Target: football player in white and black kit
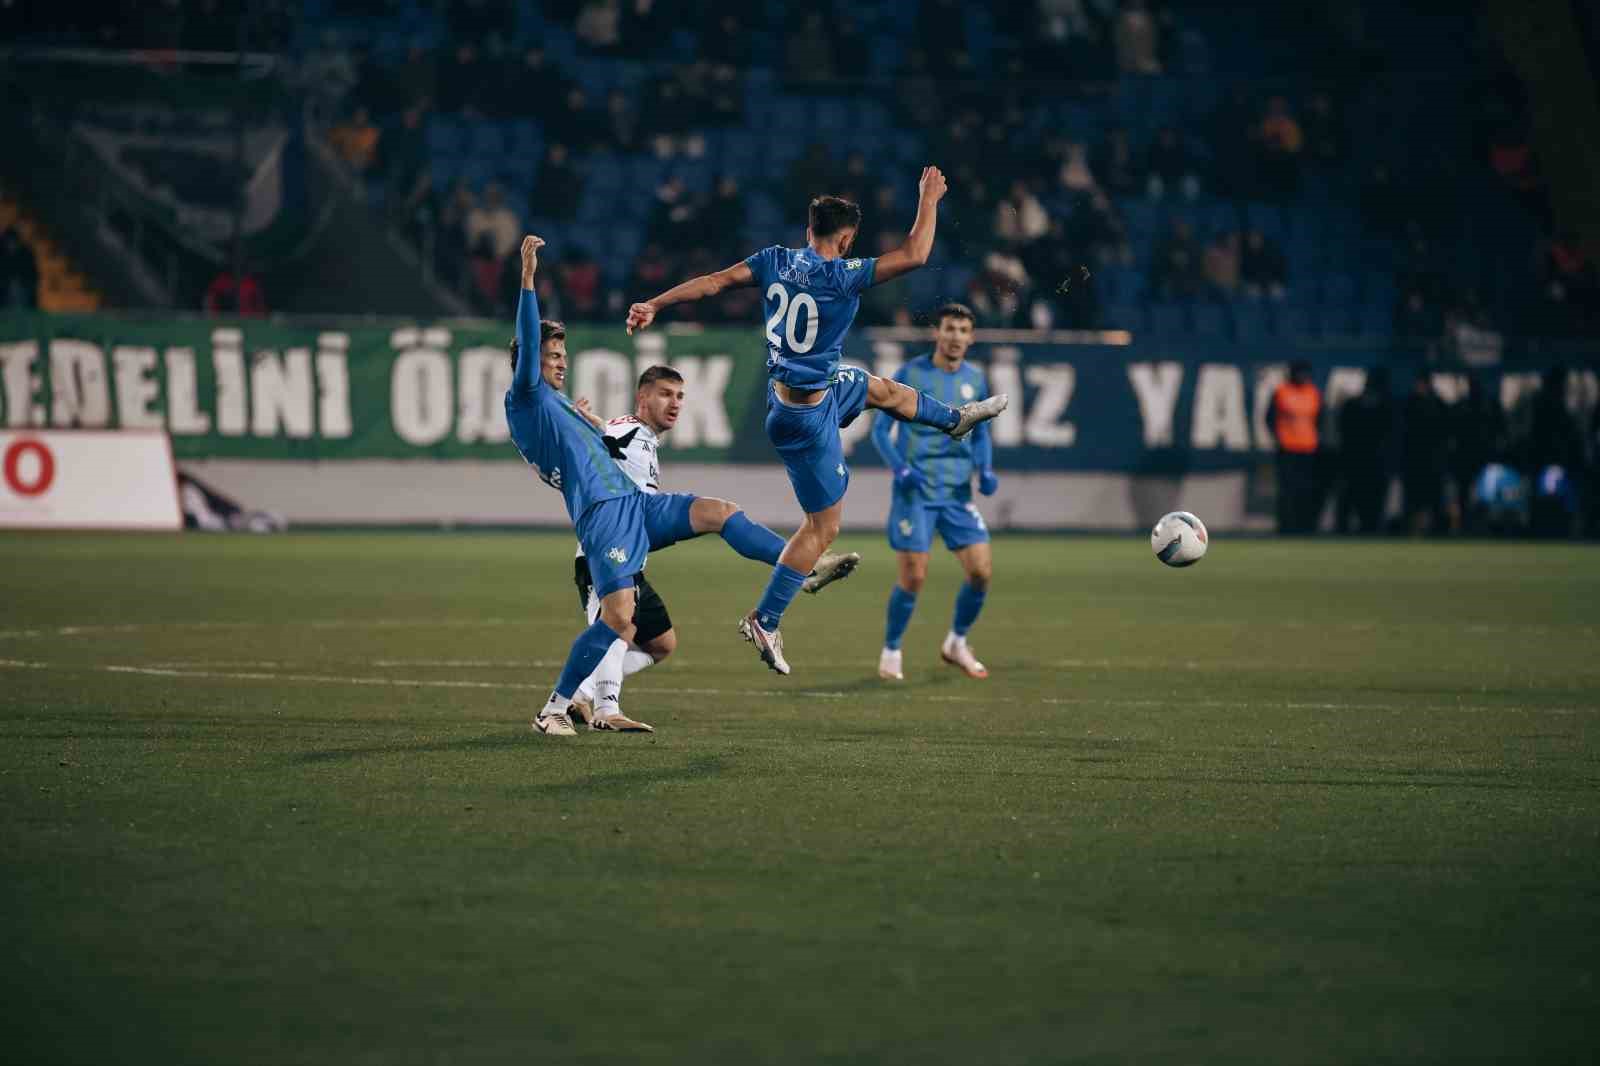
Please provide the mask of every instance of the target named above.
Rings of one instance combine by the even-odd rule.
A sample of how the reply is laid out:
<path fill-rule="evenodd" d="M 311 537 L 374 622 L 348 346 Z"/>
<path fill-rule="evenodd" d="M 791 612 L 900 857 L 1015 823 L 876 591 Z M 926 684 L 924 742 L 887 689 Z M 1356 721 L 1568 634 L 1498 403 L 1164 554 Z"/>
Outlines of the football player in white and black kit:
<path fill-rule="evenodd" d="M 571 709 L 574 716 L 594 730 L 653 732 L 652 727 L 623 715 L 619 704 L 622 679 L 665 659 L 675 649 L 677 640 L 666 606 L 642 572 L 637 576 L 635 630 L 631 643 L 616 642 L 574 695 Z M 642 492 L 653 495 L 661 492 L 658 453 L 660 436 L 676 425 L 685 397 L 683 377 L 671 367 L 656 365 L 645 370 L 638 381 L 634 414 L 602 422 L 593 415 L 586 400 L 579 399 L 575 408 L 600 428 L 611 456 Z M 702 503 L 723 505 L 719 522 L 705 531 L 725 534 L 737 523 L 741 540 L 762 540 L 775 557 L 783 539 L 747 517 L 734 503 L 703 498 Z M 859 560 L 858 554 L 826 554 L 806 580 L 805 591 L 814 592 L 851 572 Z M 590 623 L 599 615 L 600 603 L 593 585 L 589 565 L 580 543 L 575 561 L 575 579 L 581 604 Z"/>

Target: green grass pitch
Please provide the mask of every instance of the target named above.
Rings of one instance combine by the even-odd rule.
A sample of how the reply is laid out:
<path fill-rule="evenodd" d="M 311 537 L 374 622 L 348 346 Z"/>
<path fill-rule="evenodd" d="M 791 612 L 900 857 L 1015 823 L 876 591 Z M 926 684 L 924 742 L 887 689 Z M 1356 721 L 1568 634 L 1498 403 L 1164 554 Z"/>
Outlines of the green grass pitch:
<path fill-rule="evenodd" d="M 1161 568 L 1142 539 L 999 539 L 994 590 L 972 640 L 994 676 L 966 681 L 936 659 L 957 584 L 954 560 L 938 552 L 906 644 L 907 682 L 891 687 L 873 676 L 893 558 L 879 537 L 845 537 L 868 557 L 856 577 L 794 607 L 783 625 L 794 677 L 769 675 L 734 630 L 766 576 L 711 539 L 657 554 L 650 571 L 679 624 L 680 653 L 627 688 L 624 707 L 659 729 L 655 736 L 538 737 L 527 728 L 579 624 L 565 535 L 327 535 L 268 537 L 0 536 L 0 838 L 6 1019 L 0 1058 L 13 1063 L 444 1064 L 513 1063 L 1168 1063 L 1595 1062 L 1600 1040 L 1600 551 L 1575 545 L 1218 541 L 1199 567 Z"/>

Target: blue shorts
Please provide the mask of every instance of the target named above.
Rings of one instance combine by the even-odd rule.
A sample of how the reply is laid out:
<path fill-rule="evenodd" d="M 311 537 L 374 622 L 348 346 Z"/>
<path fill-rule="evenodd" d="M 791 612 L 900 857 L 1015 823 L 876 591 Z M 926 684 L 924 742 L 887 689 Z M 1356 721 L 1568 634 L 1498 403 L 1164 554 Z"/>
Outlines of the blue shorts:
<path fill-rule="evenodd" d="M 649 550 L 663 548 L 694 536 L 690 518 L 690 509 L 696 497 L 690 494 L 651 494 L 636 492 L 629 495 L 600 501 L 590 506 L 578 519 L 576 532 L 588 560 L 596 597 L 603 598 L 611 593 L 634 584 L 636 575 L 644 569 Z"/>
<path fill-rule="evenodd" d="M 990 537 L 984 519 L 974 503 L 951 500 L 929 502 L 895 492 L 889 513 L 888 536 L 891 548 L 897 551 L 927 553 L 936 527 L 948 550 L 955 551 L 974 544 L 990 542 Z"/>
<path fill-rule="evenodd" d="M 812 406 L 795 406 L 779 399 L 769 383 L 766 432 L 783 462 L 799 503 L 806 514 L 821 512 L 845 497 L 850 472 L 845 462 L 839 429 L 852 423 L 867 406 L 868 373 L 857 368 L 841 366 L 823 401 Z"/>

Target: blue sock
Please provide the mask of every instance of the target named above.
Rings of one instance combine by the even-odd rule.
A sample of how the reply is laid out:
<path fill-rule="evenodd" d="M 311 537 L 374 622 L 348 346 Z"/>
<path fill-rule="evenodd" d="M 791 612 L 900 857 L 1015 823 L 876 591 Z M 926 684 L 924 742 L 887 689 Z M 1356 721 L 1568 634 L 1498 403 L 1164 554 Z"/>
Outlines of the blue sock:
<path fill-rule="evenodd" d="M 555 694 L 569 700 L 580 685 L 594 670 L 614 642 L 621 638 L 601 618 L 597 618 L 587 629 L 580 633 L 573 643 L 566 663 L 555 685 Z"/>
<path fill-rule="evenodd" d="M 742 511 L 738 511 L 726 520 L 720 534 L 727 544 L 743 557 L 770 565 L 776 564 L 786 542 L 772 530 L 752 520 Z"/>
<path fill-rule="evenodd" d="M 888 602 L 884 648 L 891 650 L 898 650 L 915 608 L 917 596 L 897 584 L 892 587 Z"/>
<path fill-rule="evenodd" d="M 958 424 L 960 417 L 956 410 L 933 397 L 929 393 L 919 391 L 917 411 L 914 421 L 920 424 L 931 425 L 941 429 L 950 429 Z"/>
<path fill-rule="evenodd" d="M 964 583 L 958 593 L 956 600 L 952 629 L 959 636 L 965 636 L 977 619 L 985 602 L 986 590 L 979 590 L 969 583 Z"/>
<path fill-rule="evenodd" d="M 756 610 L 757 619 L 763 629 L 770 631 L 777 630 L 784 611 L 798 593 L 806 575 L 778 562 L 774 567 L 772 578 Z"/>

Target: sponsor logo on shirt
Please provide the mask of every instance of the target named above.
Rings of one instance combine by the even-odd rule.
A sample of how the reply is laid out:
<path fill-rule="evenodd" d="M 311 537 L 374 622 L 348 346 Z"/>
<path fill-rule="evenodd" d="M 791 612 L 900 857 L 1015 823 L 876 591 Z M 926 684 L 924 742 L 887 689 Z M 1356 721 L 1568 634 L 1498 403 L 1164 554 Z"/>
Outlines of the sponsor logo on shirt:
<path fill-rule="evenodd" d="M 626 564 L 628 557 L 627 552 L 623 549 L 619 547 L 612 547 L 606 552 L 606 556 L 618 565 Z"/>
<path fill-rule="evenodd" d="M 960 387 L 959 392 L 963 399 L 971 401 L 975 396 L 975 389 L 973 385 L 969 383 L 963 383 Z"/>
<path fill-rule="evenodd" d="M 844 263 L 845 269 L 853 271 L 862 268 L 863 260 L 859 258 L 853 258 Z"/>

